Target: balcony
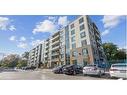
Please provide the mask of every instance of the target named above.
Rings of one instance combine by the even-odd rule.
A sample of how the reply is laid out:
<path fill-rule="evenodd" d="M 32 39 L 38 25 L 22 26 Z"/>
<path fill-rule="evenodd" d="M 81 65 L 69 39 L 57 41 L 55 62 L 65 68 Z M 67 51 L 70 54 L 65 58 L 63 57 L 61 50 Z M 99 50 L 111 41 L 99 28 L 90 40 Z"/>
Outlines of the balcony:
<path fill-rule="evenodd" d="M 52 58 L 51 61 L 54 62 L 59 61 L 59 58 Z"/>
<path fill-rule="evenodd" d="M 52 36 L 53 38 L 59 35 L 60 33 L 61 32 L 57 32 L 53 35 Z"/>
<path fill-rule="evenodd" d="M 52 50 L 56 50 L 59 49 L 59 45 L 57 46 L 52 47 Z"/>
<path fill-rule="evenodd" d="M 49 50 L 49 46 L 47 46 L 46 45 L 45 50 Z"/>
<path fill-rule="evenodd" d="M 56 56 L 60 54 L 57 52 L 55 52 L 50 55 L 52 56 Z"/>
<path fill-rule="evenodd" d="M 58 40 L 54 42 L 52 42 L 52 45 L 60 44 L 60 41 Z"/>
<path fill-rule="evenodd" d="M 52 38 L 52 43 L 56 42 L 54 41 L 59 41 L 60 39 L 60 37 L 58 36 L 54 37 L 56 38 Z"/>
<path fill-rule="evenodd" d="M 101 42 L 97 40 L 96 43 L 97 41 L 97 45 L 101 46 L 102 43 Z"/>

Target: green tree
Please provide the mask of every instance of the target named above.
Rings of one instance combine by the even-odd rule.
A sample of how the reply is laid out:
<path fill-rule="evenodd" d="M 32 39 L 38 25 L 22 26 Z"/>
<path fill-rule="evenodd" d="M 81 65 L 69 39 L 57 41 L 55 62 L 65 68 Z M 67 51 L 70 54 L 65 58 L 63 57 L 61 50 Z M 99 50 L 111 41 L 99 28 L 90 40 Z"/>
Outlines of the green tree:
<path fill-rule="evenodd" d="M 13 54 L 11 54 L 9 55 L 2 60 L 2 65 L 1 63 L 2 67 L 12 67 L 12 68 L 16 66 L 18 62 L 19 58 L 20 59 L 19 55 Z"/>
<path fill-rule="evenodd" d="M 22 54 L 22 58 L 26 59 L 27 61 L 29 57 L 29 52 L 25 52 Z"/>
<path fill-rule="evenodd" d="M 126 59 L 126 52 L 119 50 L 118 51 L 115 55 L 116 56 L 114 56 L 116 60 L 122 60 Z"/>
<path fill-rule="evenodd" d="M 19 68 L 27 66 L 27 61 L 25 60 L 19 60 L 17 66 L 15 66 Z"/>
<path fill-rule="evenodd" d="M 112 43 L 105 43 L 101 46 L 103 46 L 104 51 L 107 58 L 107 60 L 111 60 L 115 59 L 115 56 L 118 51 L 118 49 L 117 45 L 116 45 Z"/>

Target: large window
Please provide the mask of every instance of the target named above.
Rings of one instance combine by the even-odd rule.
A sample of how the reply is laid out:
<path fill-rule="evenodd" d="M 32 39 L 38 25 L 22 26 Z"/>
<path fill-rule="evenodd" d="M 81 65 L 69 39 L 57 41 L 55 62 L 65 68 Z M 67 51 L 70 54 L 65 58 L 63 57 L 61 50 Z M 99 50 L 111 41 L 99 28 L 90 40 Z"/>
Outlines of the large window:
<path fill-rule="evenodd" d="M 73 43 L 72 45 L 72 49 L 75 49 L 76 47 L 76 43 Z"/>
<path fill-rule="evenodd" d="M 85 47 L 83 50 L 82 48 L 82 55 L 88 55 L 88 51 Z"/>
<path fill-rule="evenodd" d="M 72 43 L 73 42 L 75 41 L 75 37 L 74 35 L 71 39 Z"/>
<path fill-rule="evenodd" d="M 84 22 L 84 18 L 83 17 L 79 19 L 79 24 L 83 23 Z"/>
<path fill-rule="evenodd" d="M 75 29 L 71 31 L 71 35 L 75 34 Z"/>
<path fill-rule="evenodd" d="M 71 29 L 74 28 L 74 24 L 72 24 L 70 25 Z"/>
<path fill-rule="evenodd" d="M 77 56 L 77 52 L 75 51 L 73 51 L 72 54 L 73 57 L 76 57 Z"/>
<path fill-rule="evenodd" d="M 80 31 L 83 31 L 81 30 L 85 29 L 85 27 L 83 23 L 80 27 Z"/>
<path fill-rule="evenodd" d="M 83 46 L 87 45 L 87 40 L 82 40 L 81 43 L 82 47 Z"/>
<path fill-rule="evenodd" d="M 81 32 L 80 35 L 81 38 L 84 38 L 86 36 L 85 32 Z"/>

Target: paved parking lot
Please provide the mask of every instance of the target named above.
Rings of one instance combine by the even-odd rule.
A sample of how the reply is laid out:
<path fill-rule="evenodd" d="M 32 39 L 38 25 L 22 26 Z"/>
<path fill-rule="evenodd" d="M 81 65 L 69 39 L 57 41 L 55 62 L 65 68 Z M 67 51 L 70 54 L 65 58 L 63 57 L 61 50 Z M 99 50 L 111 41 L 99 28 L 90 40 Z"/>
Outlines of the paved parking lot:
<path fill-rule="evenodd" d="M 109 80 L 109 78 L 108 78 L 105 76 L 104 76 L 101 78 L 100 78 L 93 76 L 89 76 L 75 75 L 77 76 L 69 75 L 61 74 L 57 74 L 51 73 L 53 72 L 49 69 L 42 69 L 44 70 L 39 70 L 31 71 L 33 70 L 25 71 L 20 70 L 14 71 L 8 71 L 0 72 L 0 80 Z"/>

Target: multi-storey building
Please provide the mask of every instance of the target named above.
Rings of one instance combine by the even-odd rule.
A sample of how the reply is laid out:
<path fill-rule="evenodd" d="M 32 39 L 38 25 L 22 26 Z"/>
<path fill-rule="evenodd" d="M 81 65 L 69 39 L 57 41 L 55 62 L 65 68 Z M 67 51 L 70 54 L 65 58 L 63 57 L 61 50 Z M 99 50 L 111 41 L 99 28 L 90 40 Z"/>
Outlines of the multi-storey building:
<path fill-rule="evenodd" d="M 40 44 L 34 48 L 31 50 L 30 50 L 29 54 L 28 65 L 31 66 L 37 66 L 37 68 L 40 62 L 41 64 L 41 57 L 43 57 L 41 53 L 42 53 L 42 44 Z"/>
<path fill-rule="evenodd" d="M 70 30 L 69 35 L 70 41 L 69 39 L 70 43 L 70 53 L 71 51 L 70 58 L 70 63 L 76 63 L 84 65 L 89 63 L 92 64 L 98 64 L 106 61 L 105 58 L 102 46 L 101 40 L 100 33 L 96 25 L 92 22 L 88 16 L 80 16 L 80 17 L 71 23 L 70 24 Z"/>
<path fill-rule="evenodd" d="M 95 24 L 90 20 L 89 16 L 80 16 L 75 20 L 73 21 L 63 28 L 58 31 L 59 32 L 54 33 L 51 37 L 44 41 L 41 45 L 41 49 L 39 54 L 38 55 L 40 54 L 40 61 L 37 62 L 40 62 L 47 65 L 47 67 L 52 68 L 52 67 L 64 64 L 78 64 L 82 65 L 91 64 L 97 64 L 101 63 L 106 62 L 104 52 L 102 46 L 102 44 L 99 30 Z M 31 60 L 32 54 L 33 48 L 30 52 L 29 56 Z M 32 64 L 32 62 L 36 62 L 36 61 L 30 60 L 29 63 Z M 34 58 L 36 58 L 35 55 Z"/>

